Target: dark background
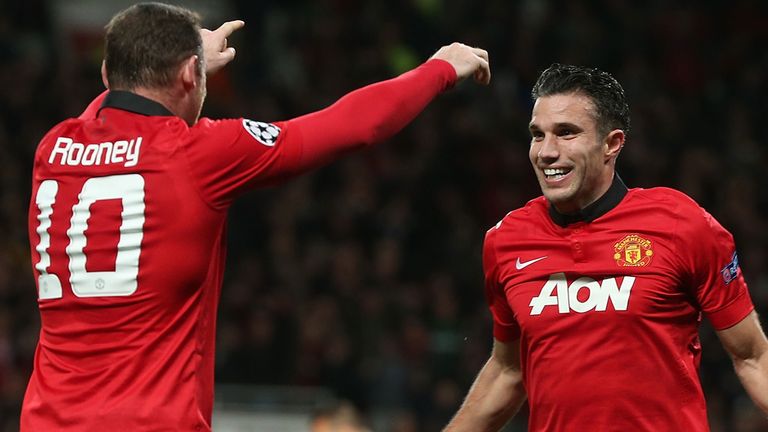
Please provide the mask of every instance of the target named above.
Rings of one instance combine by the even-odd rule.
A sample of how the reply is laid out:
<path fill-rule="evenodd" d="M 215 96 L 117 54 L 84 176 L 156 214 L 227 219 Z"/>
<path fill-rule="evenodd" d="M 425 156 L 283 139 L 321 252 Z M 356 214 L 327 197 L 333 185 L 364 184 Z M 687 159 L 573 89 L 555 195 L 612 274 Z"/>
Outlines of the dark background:
<path fill-rule="evenodd" d="M 325 386 L 366 413 L 391 412 L 391 431 L 438 431 L 452 415 L 490 351 L 490 317 L 483 300 L 480 255 L 484 232 L 507 213 L 540 193 L 527 159 L 530 89 L 539 72 L 554 61 L 599 67 L 610 72 L 624 85 L 632 110 L 633 128 L 617 167 L 629 187 L 669 186 L 683 190 L 711 212 L 735 236 L 743 270 L 759 313 L 768 313 L 767 156 L 765 130 L 768 14 L 763 0 L 673 2 L 614 0 L 583 2 L 489 0 L 313 1 L 228 2 L 228 18 L 243 18 L 248 26 L 231 40 L 239 55 L 227 71 L 211 79 L 205 116 L 277 121 L 320 109 L 354 88 L 393 76 L 420 63 L 442 45 L 457 40 L 489 50 L 494 79 L 487 89 L 465 83 L 436 101 L 396 138 L 282 186 L 249 194 L 231 209 L 229 264 L 219 312 L 217 381 L 238 383 Z M 39 328 L 26 227 L 32 155 L 39 138 L 59 120 L 78 114 L 100 90 L 101 35 L 61 29 L 52 0 L 2 1 L 0 8 L 0 430 L 15 430 Z M 745 395 L 717 338 L 706 323 L 702 331 L 704 353 L 701 374 L 714 431 L 768 431 L 768 423 Z M 522 413 L 512 428 L 525 425 Z"/>

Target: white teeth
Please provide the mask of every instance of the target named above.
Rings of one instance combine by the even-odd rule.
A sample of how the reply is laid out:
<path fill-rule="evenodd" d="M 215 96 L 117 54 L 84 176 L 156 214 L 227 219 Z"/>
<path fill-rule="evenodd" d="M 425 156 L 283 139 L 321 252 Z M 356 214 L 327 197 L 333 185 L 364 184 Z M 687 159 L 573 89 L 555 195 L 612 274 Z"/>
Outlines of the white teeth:
<path fill-rule="evenodd" d="M 560 168 L 555 169 L 549 168 L 550 169 L 545 169 L 543 170 L 545 175 L 548 176 L 561 176 L 566 174 L 570 171 L 569 170 Z"/>

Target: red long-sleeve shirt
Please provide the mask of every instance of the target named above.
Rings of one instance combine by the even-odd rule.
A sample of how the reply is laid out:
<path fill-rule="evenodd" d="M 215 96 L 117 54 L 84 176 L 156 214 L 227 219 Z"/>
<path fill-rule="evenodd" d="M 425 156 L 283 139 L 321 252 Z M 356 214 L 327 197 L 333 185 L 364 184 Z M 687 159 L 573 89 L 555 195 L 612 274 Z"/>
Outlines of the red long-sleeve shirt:
<path fill-rule="evenodd" d="M 42 328 L 21 417 L 21 431 L 209 431 L 212 411 L 215 320 L 224 265 L 226 215 L 232 200 L 247 190 L 276 183 L 319 166 L 355 148 L 385 140 L 410 122 L 437 94 L 453 85 L 457 75 L 449 63 L 434 59 L 401 76 L 354 91 L 324 110 L 286 121 L 271 124 L 244 119 L 212 120 L 204 118 L 191 127 L 159 104 L 127 91 L 102 94 L 80 117 L 58 124 L 41 140 L 35 157 L 29 219 L 32 261 L 38 285 Z"/>

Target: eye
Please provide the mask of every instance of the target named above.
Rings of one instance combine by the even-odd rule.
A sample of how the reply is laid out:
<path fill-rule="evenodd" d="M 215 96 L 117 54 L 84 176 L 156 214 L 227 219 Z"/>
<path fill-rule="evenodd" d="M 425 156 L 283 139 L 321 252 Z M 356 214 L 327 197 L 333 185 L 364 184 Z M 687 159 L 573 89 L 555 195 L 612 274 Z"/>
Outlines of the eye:
<path fill-rule="evenodd" d="M 531 134 L 533 140 L 536 141 L 541 141 L 544 137 L 544 133 L 540 131 L 532 131 Z"/>
<path fill-rule="evenodd" d="M 568 128 L 564 128 L 558 131 L 558 136 L 569 136 L 574 134 L 574 131 Z"/>

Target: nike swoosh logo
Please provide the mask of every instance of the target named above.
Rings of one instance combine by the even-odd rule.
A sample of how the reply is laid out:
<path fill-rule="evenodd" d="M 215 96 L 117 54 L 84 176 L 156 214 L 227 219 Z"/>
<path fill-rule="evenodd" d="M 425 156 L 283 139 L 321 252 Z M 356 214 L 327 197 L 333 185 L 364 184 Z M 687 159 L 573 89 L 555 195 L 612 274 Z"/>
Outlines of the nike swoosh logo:
<path fill-rule="evenodd" d="M 547 256 L 543 256 L 538 258 L 523 262 L 521 262 L 519 256 L 516 261 L 515 266 L 517 270 L 521 270 L 528 266 L 533 264 L 539 261 L 543 260 L 547 258 Z"/>

